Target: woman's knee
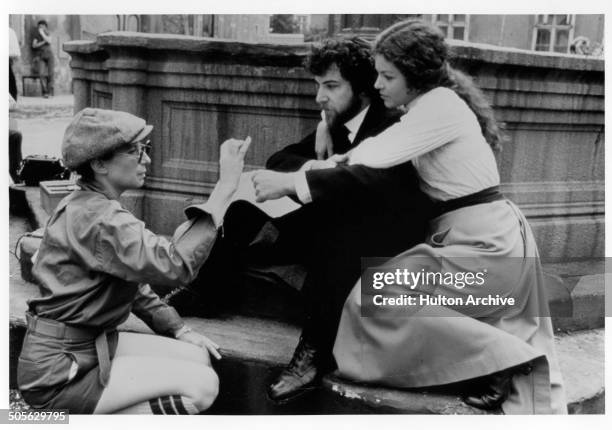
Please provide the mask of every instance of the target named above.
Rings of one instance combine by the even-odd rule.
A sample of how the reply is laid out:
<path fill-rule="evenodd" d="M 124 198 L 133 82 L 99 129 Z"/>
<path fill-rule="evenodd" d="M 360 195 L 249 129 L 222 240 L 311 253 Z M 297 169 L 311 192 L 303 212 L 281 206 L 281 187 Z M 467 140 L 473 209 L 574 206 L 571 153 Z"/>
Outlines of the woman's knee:
<path fill-rule="evenodd" d="M 145 334 L 135 333 L 120 332 L 116 356 L 143 356 L 164 357 L 192 361 L 210 366 L 211 362 L 208 351 L 203 348 L 183 341 Z"/>
<path fill-rule="evenodd" d="M 205 348 L 184 342 L 178 340 L 181 344 L 181 352 L 178 358 L 183 359 L 187 359 L 196 363 L 206 365 L 204 366 L 211 367 L 211 360 L 209 352 Z"/>
<path fill-rule="evenodd" d="M 197 375 L 193 375 L 193 383 L 192 392 L 190 396 L 194 405 L 198 410 L 203 411 L 209 408 L 217 397 L 219 389 L 219 378 L 212 368 L 203 365 Z"/>
<path fill-rule="evenodd" d="M 207 350 L 201 349 L 200 356 L 201 354 L 201 359 L 202 363 L 209 367 L 211 366 L 211 361 L 210 354 Z"/>
<path fill-rule="evenodd" d="M 170 353 L 171 358 L 187 360 L 200 364 L 204 364 L 206 366 L 211 366 L 211 361 L 209 353 L 205 348 L 179 340 L 172 339 L 173 346 Z"/>

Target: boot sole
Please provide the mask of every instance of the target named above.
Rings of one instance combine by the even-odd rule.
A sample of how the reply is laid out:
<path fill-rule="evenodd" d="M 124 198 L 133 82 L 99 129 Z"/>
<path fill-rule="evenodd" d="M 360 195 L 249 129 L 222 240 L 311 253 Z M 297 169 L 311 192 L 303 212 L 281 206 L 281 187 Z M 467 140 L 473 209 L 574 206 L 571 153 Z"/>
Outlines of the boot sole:
<path fill-rule="evenodd" d="M 267 397 L 269 401 L 270 401 L 276 405 L 284 405 L 292 402 L 314 390 L 320 387 L 316 385 L 312 385 L 299 390 L 299 391 L 287 397 L 280 399 L 275 399 L 271 398 L 267 392 Z"/>

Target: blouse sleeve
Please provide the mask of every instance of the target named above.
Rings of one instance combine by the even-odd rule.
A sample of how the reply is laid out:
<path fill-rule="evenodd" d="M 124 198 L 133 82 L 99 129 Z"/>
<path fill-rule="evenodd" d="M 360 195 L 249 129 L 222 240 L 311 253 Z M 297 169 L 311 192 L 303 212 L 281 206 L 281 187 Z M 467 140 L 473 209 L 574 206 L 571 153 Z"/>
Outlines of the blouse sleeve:
<path fill-rule="evenodd" d="M 118 205 L 114 205 L 103 217 L 97 234 L 95 251 L 96 269 L 128 281 L 143 283 L 163 283 L 169 285 L 185 285 L 192 281 L 207 258 L 216 239 L 217 230 L 210 215 L 201 211 L 192 213 L 193 216 L 178 227 L 173 237 L 169 240 L 146 229 L 144 223 Z"/>
<path fill-rule="evenodd" d="M 132 307 L 132 312 L 146 323 L 154 332 L 162 335 L 173 336 L 175 332 L 185 325 L 183 321 L 174 308 L 162 302 L 158 295 L 152 290 L 148 284 L 139 284 L 137 292 Z"/>
<path fill-rule="evenodd" d="M 476 118 L 465 102 L 452 90 L 440 87 L 426 93 L 415 100 L 407 113 L 402 116 L 401 120 L 378 135 L 365 140 L 351 152 L 349 164 L 362 164 L 370 167 L 385 168 L 406 162 L 429 152 L 455 139 L 465 132 L 467 127 L 478 126 Z"/>

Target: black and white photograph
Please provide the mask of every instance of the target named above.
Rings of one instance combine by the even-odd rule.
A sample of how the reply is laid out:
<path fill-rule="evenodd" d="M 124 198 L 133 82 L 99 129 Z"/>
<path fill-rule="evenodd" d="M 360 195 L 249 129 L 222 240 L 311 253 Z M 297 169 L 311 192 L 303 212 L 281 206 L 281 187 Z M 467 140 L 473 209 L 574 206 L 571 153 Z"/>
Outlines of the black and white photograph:
<path fill-rule="evenodd" d="M 386 13 L 414 8 L 407 4 L 373 13 L 354 5 L 345 13 L 284 13 L 208 13 L 202 4 L 191 13 L 148 13 L 69 14 L 59 4 L 52 12 L 9 10 L 8 283 L 7 402 L 3 423 L 76 423 L 90 415 L 200 415 L 188 423 L 203 428 L 222 415 L 228 424 L 242 416 L 283 416 L 285 427 L 338 415 L 354 422 L 392 415 L 407 427 L 412 416 L 495 415 L 496 426 L 505 427 L 514 416 L 551 415 L 599 415 L 605 421 L 605 108 L 605 13 L 558 13 L 561 8 L 533 7 L 533 13 Z"/>

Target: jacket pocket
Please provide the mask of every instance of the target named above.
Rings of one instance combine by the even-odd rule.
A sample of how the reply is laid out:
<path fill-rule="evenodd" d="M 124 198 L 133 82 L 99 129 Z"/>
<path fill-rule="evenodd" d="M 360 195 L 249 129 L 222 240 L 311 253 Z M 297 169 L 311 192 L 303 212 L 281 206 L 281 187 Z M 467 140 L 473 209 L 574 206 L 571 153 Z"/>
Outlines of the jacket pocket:
<path fill-rule="evenodd" d="M 67 383 L 69 379 L 70 368 L 73 362 L 70 357 L 62 352 L 58 352 L 55 356 L 38 361 L 33 361 L 26 358 L 20 357 L 18 361 L 18 369 L 17 373 L 18 385 L 20 390 L 26 390 L 50 388 Z"/>
<path fill-rule="evenodd" d="M 68 355 L 64 352 L 63 341 L 59 339 L 42 335 L 35 333 L 28 332 L 24 341 L 22 351 L 18 360 L 18 385 L 21 390 L 26 390 L 51 387 L 67 383 L 69 371 L 72 361 Z"/>

